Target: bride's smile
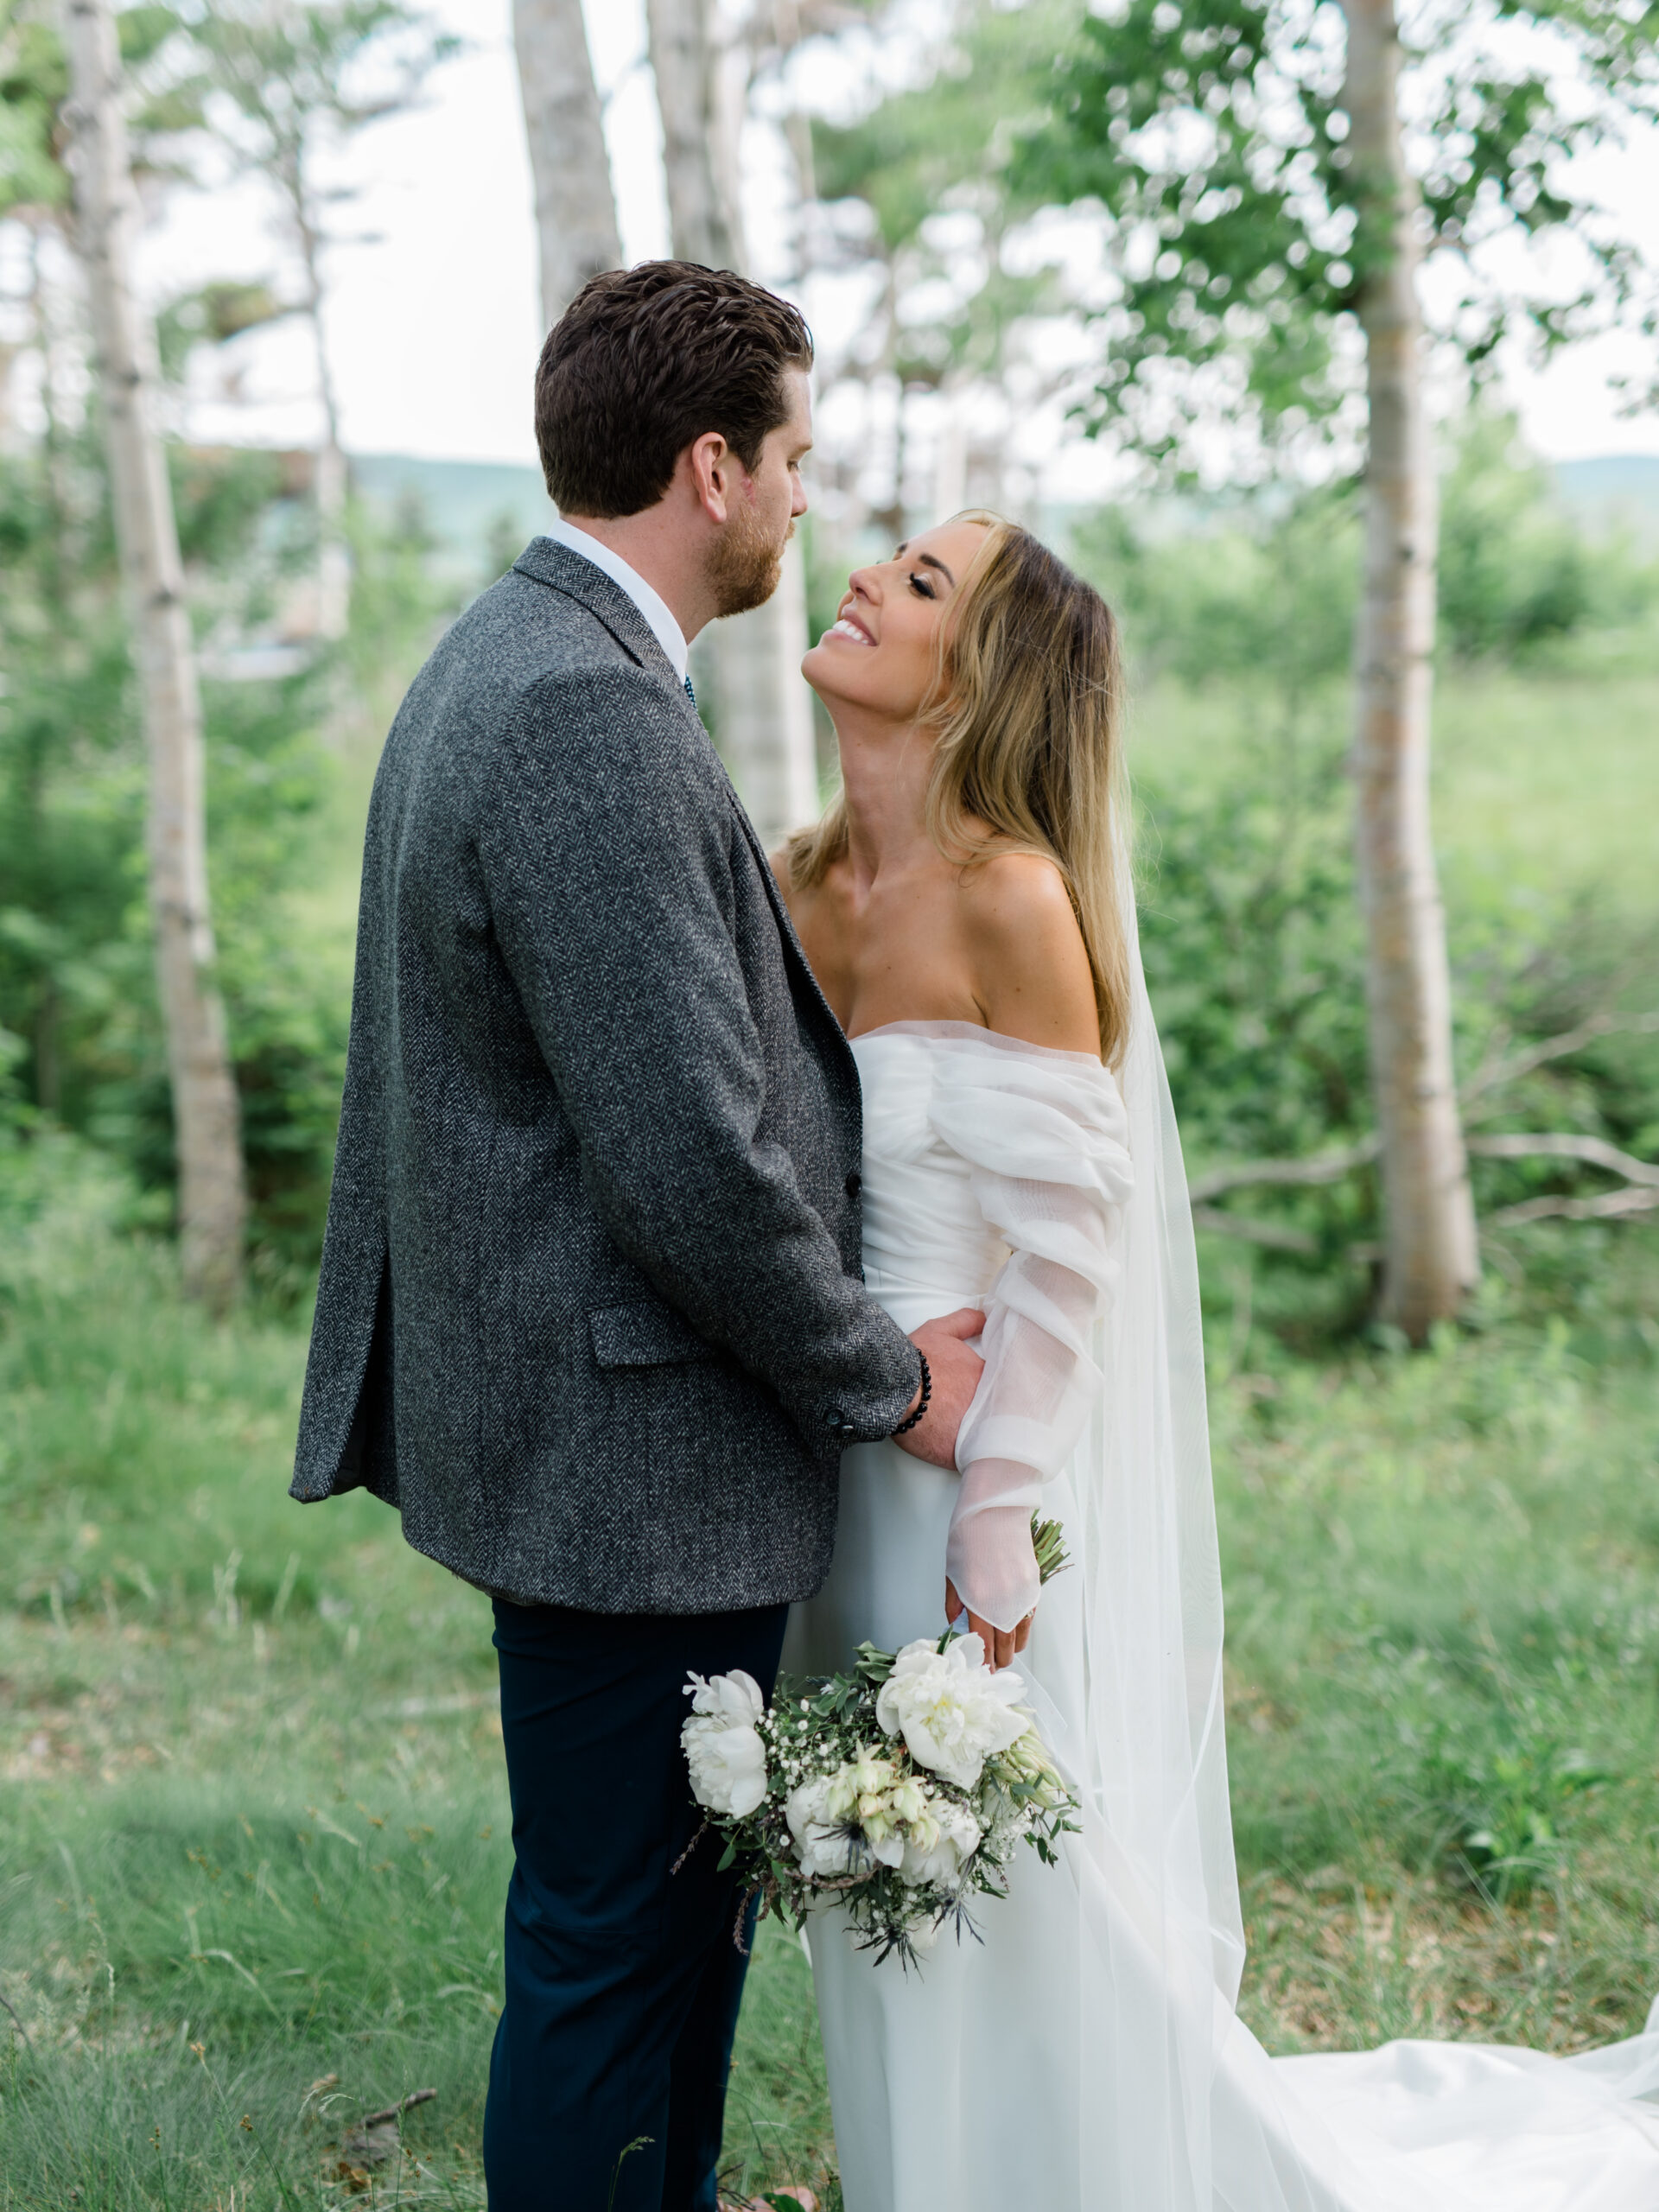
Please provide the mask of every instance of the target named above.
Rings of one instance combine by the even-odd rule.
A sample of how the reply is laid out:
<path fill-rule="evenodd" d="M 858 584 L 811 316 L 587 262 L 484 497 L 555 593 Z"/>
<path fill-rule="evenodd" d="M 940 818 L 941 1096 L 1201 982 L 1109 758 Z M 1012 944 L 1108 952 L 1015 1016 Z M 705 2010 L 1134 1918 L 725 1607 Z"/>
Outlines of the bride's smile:
<path fill-rule="evenodd" d="M 941 622 L 988 536 L 984 524 L 956 519 L 901 543 L 891 560 L 861 569 L 850 577 L 835 621 L 803 660 L 803 672 L 832 714 L 864 712 L 893 726 L 915 721 L 937 677 Z"/>

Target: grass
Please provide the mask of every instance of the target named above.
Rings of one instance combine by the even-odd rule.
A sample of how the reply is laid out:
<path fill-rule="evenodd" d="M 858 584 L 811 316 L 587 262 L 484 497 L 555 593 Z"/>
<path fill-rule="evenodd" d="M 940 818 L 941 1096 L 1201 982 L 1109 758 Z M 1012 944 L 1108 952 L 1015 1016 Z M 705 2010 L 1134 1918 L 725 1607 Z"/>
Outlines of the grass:
<path fill-rule="evenodd" d="M 1641 913 L 1653 911 L 1652 823 L 1659 817 L 1659 674 L 1624 671 L 1586 677 L 1541 670 L 1446 671 L 1436 682 L 1433 713 L 1433 827 L 1449 903 L 1484 908 L 1492 890 L 1520 884 L 1559 897 L 1592 890 Z M 1271 709 L 1243 687 L 1221 684 L 1196 690 L 1166 681 L 1152 684 L 1136 705 L 1133 747 L 1134 762 L 1159 785 L 1259 777 L 1273 754 L 1263 733 Z M 1309 702 L 1307 727 L 1344 737 L 1352 715 L 1350 690 L 1338 683 Z"/>
<path fill-rule="evenodd" d="M 304 1341 L 290 1325 L 249 1318 L 214 1332 L 180 1309 L 163 1255 L 111 1233 L 66 1161 L 58 1196 L 33 1222 L 10 1221 L 0 1300 L 0 2171 L 3 2212 L 284 2212 L 340 2202 L 481 2204 L 478 2146 L 507 1866 L 506 1822 L 485 1603 L 407 1550 L 385 1510 L 360 1498 L 302 1510 L 283 1494 Z M 1414 1359 L 1374 1354 L 1324 1369 L 1298 1364 L 1253 1335 L 1245 1306 L 1217 1330 L 1214 1424 L 1229 1592 L 1233 1789 L 1252 1952 L 1244 2010 L 1274 2049 L 1366 2044 L 1400 2032 L 1510 2037 L 1561 2050 L 1631 2031 L 1659 1982 L 1659 1787 L 1651 1748 L 1659 1733 L 1659 1334 L 1649 1319 L 1653 1232 L 1630 1229 L 1610 1252 L 1597 1311 L 1541 1331 L 1497 1319 Z M 806 1967 L 794 1943 L 771 1929 L 757 1951 L 734 2078 L 728 2151 L 734 2184 L 826 2178 L 834 2158 Z M 405 2119 L 403 2154 L 370 2165 L 353 2129 L 418 2088 L 439 2092 Z"/>

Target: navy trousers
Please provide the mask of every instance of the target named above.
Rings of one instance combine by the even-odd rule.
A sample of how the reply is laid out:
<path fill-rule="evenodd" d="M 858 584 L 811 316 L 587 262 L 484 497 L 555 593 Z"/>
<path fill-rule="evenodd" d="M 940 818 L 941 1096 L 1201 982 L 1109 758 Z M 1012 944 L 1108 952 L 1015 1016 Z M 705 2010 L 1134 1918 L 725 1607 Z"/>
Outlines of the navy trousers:
<path fill-rule="evenodd" d="M 740 1899 L 731 1876 L 715 1872 L 721 1846 L 711 1833 L 672 1873 L 700 1825 L 677 1737 L 687 1712 L 685 1675 L 747 1670 L 771 1695 L 788 1607 L 702 1616 L 618 1616 L 497 1602 L 495 1635 L 516 1859 L 505 1910 L 505 2002 L 493 2046 L 483 2140 L 490 2212 L 714 2212 L 724 2101 L 747 1960 L 732 1940 Z"/>

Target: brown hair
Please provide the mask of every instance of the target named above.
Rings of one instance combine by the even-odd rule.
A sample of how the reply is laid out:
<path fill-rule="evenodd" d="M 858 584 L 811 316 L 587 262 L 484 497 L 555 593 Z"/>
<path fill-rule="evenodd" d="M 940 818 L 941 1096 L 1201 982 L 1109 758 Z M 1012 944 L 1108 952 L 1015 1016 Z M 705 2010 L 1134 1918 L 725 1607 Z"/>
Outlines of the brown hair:
<path fill-rule="evenodd" d="M 766 436 L 790 416 L 785 370 L 810 367 L 814 347 L 808 327 L 796 308 L 741 276 L 685 262 L 659 261 L 598 275 L 588 283 L 547 336 L 535 378 L 535 427 L 548 493 L 565 513 L 602 518 L 635 514 L 656 504 L 666 492 L 681 452 L 709 430 L 722 435 L 747 470 L 756 467 Z"/>
<path fill-rule="evenodd" d="M 969 867 L 1009 849 L 1042 854 L 1058 868 L 1077 919 L 1093 974 L 1103 1058 L 1116 1066 L 1127 1046 L 1130 1015 L 1128 810 L 1121 733 L 1122 682 L 1116 620 L 1102 597 L 1023 528 L 977 511 L 953 518 L 984 524 L 986 534 L 939 632 L 938 673 L 922 718 L 936 733 L 927 798 L 927 826 L 940 853 Z M 815 885 L 849 847 L 844 802 L 838 798 L 815 828 L 796 834 L 787 847 L 791 880 L 804 889 Z"/>

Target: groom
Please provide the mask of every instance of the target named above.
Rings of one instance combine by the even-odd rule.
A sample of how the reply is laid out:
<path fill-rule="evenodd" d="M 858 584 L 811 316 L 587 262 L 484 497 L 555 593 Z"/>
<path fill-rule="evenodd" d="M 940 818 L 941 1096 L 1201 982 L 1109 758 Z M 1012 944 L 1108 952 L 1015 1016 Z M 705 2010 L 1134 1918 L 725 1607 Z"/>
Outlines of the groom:
<path fill-rule="evenodd" d="M 744 1669 L 771 1690 L 789 1603 L 818 1589 L 831 1556 L 842 1449 L 889 1435 L 944 1467 L 979 1373 L 969 1313 L 903 1335 L 860 1280 L 861 1108 L 854 1060 L 795 941 L 764 855 L 696 715 L 685 671 L 688 643 L 709 620 L 760 605 L 776 587 L 810 442 L 810 334 L 793 308 L 734 275 L 662 262 L 594 278 L 549 336 L 537 374 L 536 427 L 549 489 L 565 518 L 458 620 L 416 677 L 389 735 L 369 810 L 348 1069 L 292 1494 L 308 1502 L 362 1486 L 398 1509 L 409 1541 L 493 1597 L 515 1853 L 484 2142 L 492 2212 L 715 2212 L 723 2101 L 744 1967 L 732 1936 L 740 1901 L 697 1827 L 678 1743 L 686 1674 Z"/>

